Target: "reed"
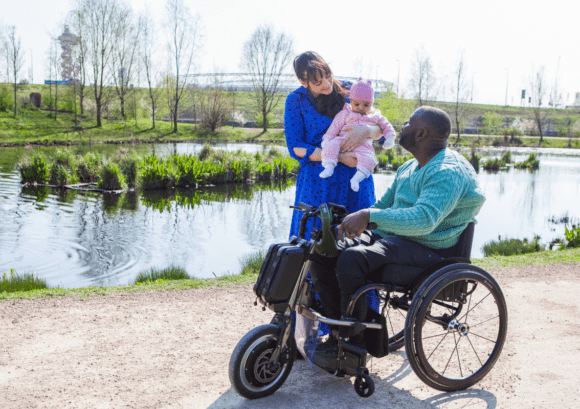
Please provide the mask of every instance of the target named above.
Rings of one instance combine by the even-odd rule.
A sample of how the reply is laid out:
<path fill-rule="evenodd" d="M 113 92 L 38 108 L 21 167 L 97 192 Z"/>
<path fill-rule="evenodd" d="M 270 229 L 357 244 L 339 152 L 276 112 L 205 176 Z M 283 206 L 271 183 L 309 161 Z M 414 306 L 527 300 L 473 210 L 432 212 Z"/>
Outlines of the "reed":
<path fill-rule="evenodd" d="M 153 267 L 148 271 L 139 273 L 136 278 L 134 284 L 141 283 L 152 282 L 156 282 L 159 280 L 188 280 L 192 278 L 187 273 L 184 268 L 172 265 L 171 266 L 163 269 Z"/>
<path fill-rule="evenodd" d="M 4 292 L 11 293 L 21 291 L 28 291 L 48 288 L 45 280 L 35 277 L 34 274 L 26 274 L 20 275 L 16 273 L 11 268 L 10 274 L 4 273 L 2 277 L 0 277 L 0 293 Z"/>

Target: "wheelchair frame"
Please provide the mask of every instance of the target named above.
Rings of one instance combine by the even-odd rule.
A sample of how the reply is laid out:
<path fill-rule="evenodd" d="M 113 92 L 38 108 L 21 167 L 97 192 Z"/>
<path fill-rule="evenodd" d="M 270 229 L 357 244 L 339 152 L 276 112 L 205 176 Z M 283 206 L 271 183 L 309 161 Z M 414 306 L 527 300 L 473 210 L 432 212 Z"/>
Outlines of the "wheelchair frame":
<path fill-rule="evenodd" d="M 410 365 L 421 380 L 433 388 L 444 391 L 451 391 L 464 389 L 480 381 L 491 369 L 499 357 L 507 334 L 507 309 L 503 295 L 497 283 L 490 274 L 470 263 L 468 258 L 448 258 L 428 266 L 406 286 L 393 283 L 370 283 L 356 291 L 348 304 L 347 317 L 351 316 L 357 300 L 369 291 L 374 291 L 383 303 L 382 316 L 387 306 L 407 312 L 404 328 L 388 339 L 387 351 L 401 348 L 404 343 Z M 324 203 L 318 208 L 301 203 L 297 208 L 303 212 L 299 235 L 302 244 L 307 244 L 305 260 L 288 302 L 276 304 L 263 303 L 263 309 L 270 308 L 275 314 L 270 324 L 257 327 L 241 339 L 233 352 L 230 360 L 229 373 L 231 384 L 239 394 L 249 399 L 261 398 L 272 394 L 284 383 L 292 368 L 297 352 L 296 344 L 292 332 L 294 311 L 311 320 L 346 329 L 350 337 L 366 329 L 389 330 L 379 323 L 358 321 L 354 319 L 335 320 L 324 316 L 312 307 L 311 285 L 306 278 L 312 263 L 310 256 L 316 251 L 322 254 L 333 251 L 332 242 L 336 246 L 335 226 L 339 224 L 348 212 L 341 206 L 330 204 L 331 213 Z M 370 397 L 374 391 L 374 382 L 367 369 L 367 351 L 349 344 L 349 337 L 338 335 L 338 356 L 313 362 L 337 376 L 355 376 L 354 389 L 362 397 Z M 496 341 L 474 334 L 495 344 L 484 365 L 470 338 L 471 328 L 467 322 L 469 314 L 487 299 L 491 294 L 498 311 L 497 315 L 475 325 L 493 324 L 498 317 Z M 462 339 L 468 339 L 481 367 L 465 378 L 461 364 L 458 345 Z M 455 346 L 442 374 L 429 360 L 439 346 L 449 334 L 453 334 Z M 320 231 L 313 228 L 310 240 L 306 241 L 304 235 L 307 221 L 313 217 L 321 218 L 323 227 Z M 444 375 L 456 352 L 459 363 L 460 378 Z M 471 295 L 480 287 L 489 289 L 489 293 L 471 309 Z M 426 358 L 426 339 L 443 337 L 430 356 Z M 446 332 L 434 336 L 422 337 L 427 323 Z M 434 315 L 434 310 L 438 310 L 440 315 Z M 467 312 L 462 314 L 467 303 Z"/>

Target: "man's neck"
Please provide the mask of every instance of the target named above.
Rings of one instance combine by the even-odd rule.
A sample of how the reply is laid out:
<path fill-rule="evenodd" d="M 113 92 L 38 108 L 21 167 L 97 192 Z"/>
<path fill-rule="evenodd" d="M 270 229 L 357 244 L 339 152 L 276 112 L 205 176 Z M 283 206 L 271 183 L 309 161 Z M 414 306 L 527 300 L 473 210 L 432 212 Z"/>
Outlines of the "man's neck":
<path fill-rule="evenodd" d="M 420 152 L 415 155 L 414 155 L 418 162 L 420 168 L 422 168 L 434 157 L 440 152 L 446 148 L 443 148 L 436 151 Z"/>

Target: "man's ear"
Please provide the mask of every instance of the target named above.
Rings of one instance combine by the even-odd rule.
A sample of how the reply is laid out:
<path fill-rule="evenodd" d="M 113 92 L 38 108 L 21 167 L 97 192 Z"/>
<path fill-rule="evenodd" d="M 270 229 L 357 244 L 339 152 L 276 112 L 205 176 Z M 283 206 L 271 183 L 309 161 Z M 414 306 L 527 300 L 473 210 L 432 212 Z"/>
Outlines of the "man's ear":
<path fill-rule="evenodd" d="M 424 140 L 428 138 L 429 134 L 429 130 L 425 127 L 420 127 L 418 131 L 415 136 L 416 138 L 416 142 L 419 142 Z"/>

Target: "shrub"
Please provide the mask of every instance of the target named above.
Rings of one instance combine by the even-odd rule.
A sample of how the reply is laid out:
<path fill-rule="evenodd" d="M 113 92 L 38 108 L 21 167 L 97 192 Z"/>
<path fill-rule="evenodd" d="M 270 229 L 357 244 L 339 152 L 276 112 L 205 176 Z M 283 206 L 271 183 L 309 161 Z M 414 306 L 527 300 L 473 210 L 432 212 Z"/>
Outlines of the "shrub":
<path fill-rule="evenodd" d="M 95 153 L 89 152 L 84 156 L 79 159 L 76 171 L 78 177 L 81 183 L 93 183 L 98 181 L 102 166 L 103 166 L 103 161 L 101 157 L 96 155 Z"/>
<path fill-rule="evenodd" d="M 496 171 L 506 166 L 505 162 L 504 161 L 499 159 L 500 158 L 496 158 L 494 159 L 490 159 L 484 162 L 483 161 L 482 167 L 486 170 L 492 170 Z"/>
<path fill-rule="evenodd" d="M 519 169 L 523 169 L 527 168 L 534 169 L 538 169 L 539 167 L 539 160 L 537 159 L 537 155 L 534 153 L 530 153 L 528 157 L 525 161 L 521 162 L 515 163 L 515 167 Z"/>
<path fill-rule="evenodd" d="M 570 229 L 569 230 L 567 226 L 565 226 L 565 236 L 567 243 L 567 247 L 573 248 L 580 247 L 580 226 L 578 226 L 572 225 Z"/>
<path fill-rule="evenodd" d="M 204 160 L 208 159 L 211 156 L 215 155 L 215 150 L 209 144 L 205 144 L 198 155 L 198 158 L 203 161 Z"/>
<path fill-rule="evenodd" d="M 101 173 L 101 178 L 98 183 L 98 188 L 106 190 L 122 190 L 127 188 L 127 184 L 118 164 L 111 162 L 109 162 L 102 168 Z"/>
<path fill-rule="evenodd" d="M 507 256 L 523 254 L 542 251 L 544 250 L 543 246 L 539 244 L 540 237 L 536 236 L 532 241 L 515 239 L 502 239 L 499 237 L 497 242 L 493 240 L 484 244 L 482 249 L 485 257 L 494 256 Z"/>
<path fill-rule="evenodd" d="M 506 149 L 503 153 L 501 157 L 501 161 L 505 163 L 505 164 L 510 163 L 512 162 L 511 151 L 510 151 Z"/>
<path fill-rule="evenodd" d="M 46 160 L 43 156 L 39 155 L 35 155 L 30 159 L 25 161 L 20 167 L 21 178 L 23 183 L 31 183 L 46 184 L 49 179 L 50 175 L 50 168 Z"/>

